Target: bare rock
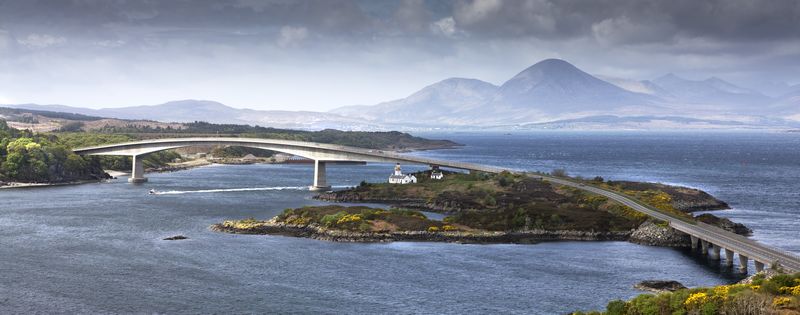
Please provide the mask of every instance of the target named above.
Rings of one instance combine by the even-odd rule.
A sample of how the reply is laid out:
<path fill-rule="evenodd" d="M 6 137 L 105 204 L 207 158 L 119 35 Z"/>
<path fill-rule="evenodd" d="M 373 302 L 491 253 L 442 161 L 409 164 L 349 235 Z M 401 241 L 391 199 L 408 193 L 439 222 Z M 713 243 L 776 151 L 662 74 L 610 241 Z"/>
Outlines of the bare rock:
<path fill-rule="evenodd" d="M 645 291 L 648 291 L 656 293 L 669 292 L 678 291 L 676 290 L 686 289 L 686 287 L 679 282 L 675 281 L 657 280 L 646 280 L 634 285 L 634 288 Z"/>
<path fill-rule="evenodd" d="M 653 246 L 678 247 L 687 247 L 691 246 L 691 240 L 689 235 L 674 229 L 663 223 L 658 223 L 653 220 L 648 220 L 641 225 L 635 230 L 631 234 L 629 241 L 638 244 Z"/>

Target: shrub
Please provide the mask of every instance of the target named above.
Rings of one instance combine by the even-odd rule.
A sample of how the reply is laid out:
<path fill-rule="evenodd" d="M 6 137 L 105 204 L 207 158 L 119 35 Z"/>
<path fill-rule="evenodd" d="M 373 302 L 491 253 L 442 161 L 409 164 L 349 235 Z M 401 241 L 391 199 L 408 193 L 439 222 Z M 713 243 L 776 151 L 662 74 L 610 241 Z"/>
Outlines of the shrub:
<path fill-rule="evenodd" d="M 709 301 L 709 297 L 707 293 L 703 292 L 700 292 L 692 294 L 685 300 L 684 305 L 690 308 L 698 308 L 704 304 Z"/>
<path fill-rule="evenodd" d="M 458 229 L 457 227 L 450 225 L 443 225 L 442 228 L 442 230 L 447 231 L 457 231 Z"/>
<path fill-rule="evenodd" d="M 781 294 L 780 293 L 781 288 L 785 287 L 789 287 L 794 285 L 794 278 L 790 275 L 781 274 L 775 276 L 768 280 L 764 281 L 761 287 L 761 292 L 764 292 L 775 295 Z"/>
<path fill-rule="evenodd" d="M 773 299 L 772 306 L 774 307 L 783 308 L 781 307 L 789 306 L 792 301 L 792 299 L 788 297 L 776 297 Z"/>
<path fill-rule="evenodd" d="M 649 294 L 644 294 L 638 296 L 629 302 L 626 309 L 627 313 L 636 314 L 660 314 L 660 308 L 656 302 L 656 296 Z"/>
<path fill-rule="evenodd" d="M 785 294 L 797 296 L 800 296 L 800 285 L 796 286 L 790 287 L 782 287 L 779 289 L 779 293 L 781 294 Z"/>
<path fill-rule="evenodd" d="M 559 177 L 567 177 L 568 175 L 567 171 L 564 169 L 554 169 L 551 173 L 552 176 Z"/>
<path fill-rule="evenodd" d="M 363 219 L 360 214 L 345 214 L 345 215 L 341 217 L 336 221 L 336 225 L 342 225 L 354 222 L 359 222 L 363 220 Z"/>
<path fill-rule="evenodd" d="M 606 308 L 606 314 L 611 315 L 622 315 L 626 314 L 626 304 L 624 301 L 618 300 L 614 300 L 610 302 L 609 302 Z"/>
<path fill-rule="evenodd" d="M 346 215 L 347 215 L 347 213 L 343 211 L 336 212 L 338 213 L 323 216 L 321 220 L 320 219 L 320 223 L 328 227 L 334 226 L 339 220 L 340 219 Z"/>

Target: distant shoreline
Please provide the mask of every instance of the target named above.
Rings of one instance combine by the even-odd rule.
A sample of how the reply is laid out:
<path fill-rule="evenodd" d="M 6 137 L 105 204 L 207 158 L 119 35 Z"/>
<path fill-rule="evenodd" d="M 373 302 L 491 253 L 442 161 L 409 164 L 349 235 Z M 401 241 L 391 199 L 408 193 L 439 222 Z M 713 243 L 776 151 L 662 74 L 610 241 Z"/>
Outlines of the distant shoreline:
<path fill-rule="evenodd" d="M 0 183 L 0 189 L 5 189 L 28 188 L 38 188 L 58 186 L 80 185 L 84 184 L 95 183 L 103 182 L 109 179 L 93 179 L 91 180 L 85 180 L 75 181 L 56 183 L 35 183 L 13 182 L 4 182 Z"/>

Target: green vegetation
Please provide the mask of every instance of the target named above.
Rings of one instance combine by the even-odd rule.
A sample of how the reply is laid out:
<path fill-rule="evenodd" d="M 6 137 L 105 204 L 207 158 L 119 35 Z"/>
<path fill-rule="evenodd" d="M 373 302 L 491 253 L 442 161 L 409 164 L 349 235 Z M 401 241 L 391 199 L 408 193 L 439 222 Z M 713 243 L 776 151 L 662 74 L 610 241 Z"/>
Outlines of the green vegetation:
<path fill-rule="evenodd" d="M 610 231 L 627 231 L 637 227 L 647 218 L 633 210 L 613 202 L 604 197 L 591 194 L 570 187 L 560 186 L 523 175 L 515 175 L 507 172 L 499 174 L 475 173 L 470 174 L 454 173 L 447 173 L 444 180 L 431 180 L 429 172 L 416 173 L 419 183 L 411 185 L 395 185 L 386 183 L 372 184 L 365 183 L 352 189 L 334 192 L 320 196 L 321 199 L 344 201 L 392 202 L 426 208 L 451 214 L 443 220 L 447 223 L 478 229 L 493 231 L 509 231 L 539 229 L 550 230 L 574 230 L 603 232 Z"/>
<path fill-rule="evenodd" d="M 41 183 L 67 182 L 71 181 L 103 178 L 104 174 L 99 161 L 93 158 L 86 158 L 72 153 L 68 145 L 58 138 L 51 135 L 34 134 L 27 131 L 20 131 L 9 127 L 4 120 L 0 120 L 0 181 L 30 182 Z"/>
<path fill-rule="evenodd" d="M 53 133 L 57 138 L 70 149 L 119 143 L 134 141 L 138 139 L 130 135 L 122 134 L 111 134 L 78 132 L 66 132 L 64 133 Z M 143 160 L 144 168 L 156 168 L 163 167 L 181 156 L 173 151 L 161 151 L 146 155 Z M 128 171 L 132 168 L 132 162 L 130 157 L 122 156 L 100 156 L 96 158 L 103 169 L 111 170 Z"/>
<path fill-rule="evenodd" d="M 276 222 L 302 226 L 316 224 L 329 228 L 340 230 L 364 232 L 430 231 L 457 231 L 459 227 L 428 219 L 421 213 L 417 211 L 398 209 L 385 210 L 360 206 L 352 207 L 346 207 L 335 205 L 326 206 L 311 206 L 294 209 L 287 209 L 275 218 Z M 222 225 L 226 227 L 245 230 L 257 228 L 267 222 L 252 219 L 224 221 Z"/>
<path fill-rule="evenodd" d="M 216 158 L 241 158 L 250 154 L 257 157 L 268 157 L 273 156 L 274 152 L 267 150 L 252 148 L 236 146 L 227 146 L 223 147 L 217 147 L 211 150 L 211 155 Z"/>
<path fill-rule="evenodd" d="M 756 275 L 751 284 L 741 284 L 725 285 L 708 288 L 701 288 L 687 289 L 655 295 L 651 294 L 642 294 L 627 302 L 618 300 L 613 301 L 608 304 L 605 312 L 591 312 L 587 314 L 606 314 L 610 315 L 633 314 L 775 314 L 798 314 L 800 310 L 800 272 L 792 275 L 780 274 L 765 280 L 763 274 Z M 578 311 L 576 314 L 585 314 Z"/>
<path fill-rule="evenodd" d="M 107 126 L 92 130 L 93 133 L 108 134 L 123 134 L 140 139 L 171 137 L 206 136 L 216 136 L 264 138 L 314 142 L 335 144 L 374 149 L 415 149 L 438 148 L 455 146 L 458 144 L 444 140 L 430 140 L 395 131 L 385 132 L 342 131 L 330 129 L 318 131 L 308 131 L 233 124 L 216 124 L 204 122 L 185 123 L 180 128 L 164 127 L 155 127 L 130 124 L 123 127 Z"/>

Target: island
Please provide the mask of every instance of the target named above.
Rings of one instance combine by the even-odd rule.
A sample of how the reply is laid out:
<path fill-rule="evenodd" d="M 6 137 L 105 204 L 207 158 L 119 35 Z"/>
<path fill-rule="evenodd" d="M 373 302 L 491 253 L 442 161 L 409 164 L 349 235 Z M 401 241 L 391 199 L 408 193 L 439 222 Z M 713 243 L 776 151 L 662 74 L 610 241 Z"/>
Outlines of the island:
<path fill-rule="evenodd" d="M 691 245 L 689 236 L 671 228 L 666 223 L 658 221 L 602 196 L 525 175 L 506 172 L 495 174 L 477 172 L 467 173 L 445 172 L 440 180 L 431 170 L 412 174 L 418 182 L 409 184 L 372 183 L 362 182 L 358 187 L 319 194 L 314 198 L 325 201 L 353 203 L 379 203 L 391 205 L 389 210 L 361 206 L 347 207 L 334 204 L 330 205 L 287 209 L 277 216 L 267 220 L 230 220 L 211 226 L 214 231 L 248 234 L 275 234 L 345 242 L 432 241 L 472 243 L 530 243 L 559 240 L 618 240 L 658 246 L 687 247 Z M 621 192 L 634 197 L 667 212 L 693 219 L 691 211 L 727 209 L 727 204 L 700 190 L 654 183 L 642 183 L 622 181 L 605 181 L 600 177 L 592 179 L 574 179 Z M 747 228 L 708 213 L 696 219 L 742 234 L 750 233 Z M 434 212 L 446 215 L 442 220 L 429 219 L 423 212 Z"/>

